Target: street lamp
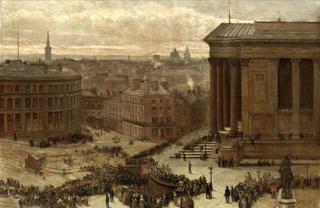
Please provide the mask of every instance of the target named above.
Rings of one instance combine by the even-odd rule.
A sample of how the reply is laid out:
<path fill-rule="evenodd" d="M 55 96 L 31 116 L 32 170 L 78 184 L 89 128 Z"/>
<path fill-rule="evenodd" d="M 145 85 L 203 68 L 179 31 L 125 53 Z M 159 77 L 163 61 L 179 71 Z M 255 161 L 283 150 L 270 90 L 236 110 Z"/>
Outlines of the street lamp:
<path fill-rule="evenodd" d="M 210 175 L 210 179 L 211 189 L 212 187 L 212 173 L 213 167 L 211 163 L 209 167 Z"/>

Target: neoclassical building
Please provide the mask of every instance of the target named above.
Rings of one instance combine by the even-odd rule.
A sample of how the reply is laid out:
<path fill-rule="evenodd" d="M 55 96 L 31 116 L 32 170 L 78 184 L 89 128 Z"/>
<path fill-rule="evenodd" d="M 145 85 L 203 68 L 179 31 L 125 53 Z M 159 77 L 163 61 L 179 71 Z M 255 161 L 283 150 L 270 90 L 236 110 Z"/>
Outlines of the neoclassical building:
<path fill-rule="evenodd" d="M 213 131 L 228 129 L 232 132 L 242 132 L 245 138 L 251 138 L 260 133 L 262 140 L 279 140 L 279 135 L 290 140 L 305 143 L 309 141 L 319 141 L 319 119 L 320 97 L 319 84 L 320 42 L 320 22 L 278 22 L 256 22 L 251 24 L 239 23 L 222 23 L 203 40 L 210 46 L 210 55 L 209 59 L 211 67 L 211 93 L 210 106 L 211 112 L 210 126 Z M 301 156 L 301 148 L 288 145 L 279 149 L 278 154 L 292 151 L 297 156 Z M 263 147 L 268 151 L 268 145 Z M 255 154 L 260 154 L 254 148 Z"/>
<path fill-rule="evenodd" d="M 67 135 L 72 134 L 80 130 L 80 110 L 81 86 L 81 76 L 68 68 L 59 66 L 50 66 L 43 64 L 29 64 L 18 61 L 8 61 L 0 65 L 0 135 L 16 135 L 23 138 L 33 138 L 33 139 Z"/>

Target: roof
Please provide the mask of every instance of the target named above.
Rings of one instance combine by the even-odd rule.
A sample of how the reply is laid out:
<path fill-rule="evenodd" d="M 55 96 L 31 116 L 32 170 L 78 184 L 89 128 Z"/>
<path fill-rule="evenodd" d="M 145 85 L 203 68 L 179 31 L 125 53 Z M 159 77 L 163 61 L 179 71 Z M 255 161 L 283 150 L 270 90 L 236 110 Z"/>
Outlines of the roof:
<path fill-rule="evenodd" d="M 197 97 L 189 93 L 185 93 L 187 94 L 182 94 L 183 99 L 190 105 L 192 105 L 199 99 Z"/>
<path fill-rule="evenodd" d="M 222 23 L 205 38 L 205 39 L 218 38 L 235 38 L 240 37 L 246 35 L 250 35 L 254 34 L 255 30 L 255 26 L 254 24 L 244 23 Z"/>
<path fill-rule="evenodd" d="M 170 94 L 171 93 L 162 86 L 163 85 L 157 84 L 157 89 L 156 89 L 153 87 L 151 87 L 151 83 L 145 82 L 144 82 L 140 84 L 140 86 L 136 89 L 128 88 L 128 89 L 124 91 L 124 94 L 136 96 L 169 96 Z"/>
<path fill-rule="evenodd" d="M 18 61 L 10 61 L 10 63 L 6 64 L 0 65 L 0 78 L 3 79 L 25 79 L 23 80 L 32 79 L 46 79 L 51 80 L 58 79 L 62 79 L 81 78 L 81 75 L 72 70 L 71 68 L 63 66 L 59 66 L 40 64 L 29 64 L 24 62 Z"/>
<path fill-rule="evenodd" d="M 88 90 L 82 90 L 81 95 L 87 97 L 96 97 L 96 95 L 95 95 L 91 92 Z"/>
<path fill-rule="evenodd" d="M 257 22 L 253 23 L 222 23 L 208 35 L 204 39 L 205 42 L 209 42 L 217 40 L 236 39 L 242 39 L 251 40 L 249 39 L 260 40 L 320 40 L 320 22 Z"/>

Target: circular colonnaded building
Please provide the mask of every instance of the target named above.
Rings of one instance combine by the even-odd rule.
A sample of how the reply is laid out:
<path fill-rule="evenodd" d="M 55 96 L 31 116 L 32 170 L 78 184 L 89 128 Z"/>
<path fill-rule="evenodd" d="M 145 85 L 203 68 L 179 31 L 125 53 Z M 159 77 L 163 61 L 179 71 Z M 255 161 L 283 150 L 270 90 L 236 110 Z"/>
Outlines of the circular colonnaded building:
<path fill-rule="evenodd" d="M 0 67 L 0 135 L 5 136 L 11 136 L 15 135 L 19 138 L 25 138 L 34 140 L 55 137 L 64 137 L 79 132 L 81 123 L 80 119 L 81 75 L 66 67 L 41 64 L 29 64 L 18 61 L 5 61 Z"/>

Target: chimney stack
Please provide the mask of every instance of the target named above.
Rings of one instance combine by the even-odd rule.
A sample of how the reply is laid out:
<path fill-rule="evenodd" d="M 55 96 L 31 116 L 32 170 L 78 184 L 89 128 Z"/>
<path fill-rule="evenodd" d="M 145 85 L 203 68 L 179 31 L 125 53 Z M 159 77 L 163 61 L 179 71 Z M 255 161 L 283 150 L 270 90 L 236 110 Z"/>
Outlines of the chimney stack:
<path fill-rule="evenodd" d="M 169 87 L 168 85 L 168 82 L 166 78 L 161 78 L 161 83 L 162 87 L 164 87 L 167 91 Z"/>
<path fill-rule="evenodd" d="M 132 82 L 132 89 L 134 90 L 139 88 L 142 82 L 142 79 L 133 79 Z"/>
<path fill-rule="evenodd" d="M 159 81 L 152 81 L 150 82 L 151 84 L 152 89 L 157 91 L 158 89 L 159 91 L 158 82 Z"/>

